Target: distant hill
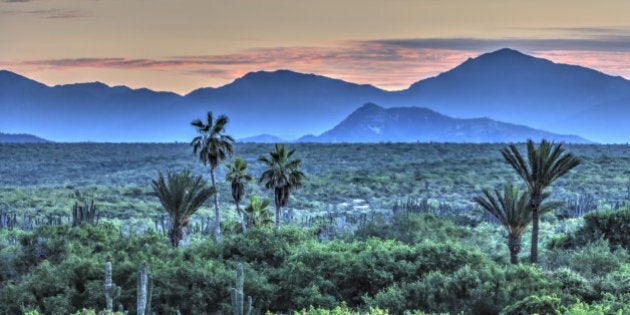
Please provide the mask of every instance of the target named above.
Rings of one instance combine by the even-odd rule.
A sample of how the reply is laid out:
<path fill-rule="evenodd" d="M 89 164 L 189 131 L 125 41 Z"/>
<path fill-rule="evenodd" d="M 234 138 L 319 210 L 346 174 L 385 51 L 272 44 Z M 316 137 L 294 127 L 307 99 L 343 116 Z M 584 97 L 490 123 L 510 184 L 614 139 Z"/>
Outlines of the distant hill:
<path fill-rule="evenodd" d="M 261 134 L 263 135 L 251 136 L 253 137 L 248 137 L 237 139 L 237 142 L 248 143 L 246 142 L 255 143 L 280 143 L 287 142 L 287 141 L 275 136 L 267 134 Z"/>
<path fill-rule="evenodd" d="M 0 143 L 47 143 L 51 141 L 49 141 L 33 135 L 27 134 L 12 134 L 4 133 L 0 132 Z"/>
<path fill-rule="evenodd" d="M 502 49 L 469 59 L 458 66 L 437 76 L 421 80 L 402 91 L 384 91 L 373 86 L 352 83 L 319 75 L 299 73 L 287 70 L 251 72 L 222 87 L 198 89 L 186 95 L 117 86 L 112 87 L 98 82 L 73 84 L 50 87 L 8 71 L 0 70 L 0 124 L 5 132 L 22 132 L 34 134 L 56 141 L 162 142 L 187 141 L 196 134 L 189 123 L 194 119 L 203 117 L 208 110 L 231 118 L 226 131 L 236 138 L 259 134 L 272 134 L 284 139 L 294 139 L 307 134 L 318 135 L 333 127 L 363 104 L 370 102 L 389 108 L 403 107 L 411 104 L 457 118 L 487 117 L 493 120 L 527 126 L 560 134 L 575 134 L 594 141 L 625 143 L 630 142 L 630 125 L 626 121 L 630 114 L 630 81 L 583 67 L 556 63 L 509 49 Z"/>
<path fill-rule="evenodd" d="M 492 143 L 521 142 L 527 139 L 539 140 L 545 139 L 557 142 L 578 143 L 591 143 L 587 140 L 576 136 L 559 135 L 523 126 L 495 121 L 487 118 L 469 119 L 457 119 L 446 116 L 426 108 L 410 107 L 390 108 L 386 109 L 372 103 L 367 103 L 353 113 L 332 129 L 323 133 L 319 136 L 307 136 L 298 141 L 303 142 L 327 142 L 331 143 L 344 142 L 354 143 L 361 142 L 453 142 Z"/>

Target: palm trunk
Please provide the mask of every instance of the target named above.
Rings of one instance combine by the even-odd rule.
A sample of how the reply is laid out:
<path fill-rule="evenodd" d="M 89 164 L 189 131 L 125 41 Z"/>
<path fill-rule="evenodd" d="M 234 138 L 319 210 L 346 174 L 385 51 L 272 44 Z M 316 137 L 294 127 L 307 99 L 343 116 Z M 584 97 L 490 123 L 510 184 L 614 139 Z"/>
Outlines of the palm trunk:
<path fill-rule="evenodd" d="M 538 263 L 538 246 L 539 224 L 539 210 L 541 202 L 542 202 L 541 197 L 541 193 L 534 192 L 531 197 L 530 204 L 532 212 L 532 229 L 531 248 L 530 259 L 532 264 Z"/>
<path fill-rule="evenodd" d="M 531 263 L 534 264 L 538 262 L 538 245 L 539 223 L 539 204 L 537 204 L 532 207 L 532 222 L 533 220 L 532 228 L 531 249 L 531 253 L 530 255 L 531 259 Z"/>
<path fill-rule="evenodd" d="M 238 216 L 239 219 L 242 227 L 242 230 L 243 234 L 246 234 L 247 230 L 243 215 L 239 205 L 239 202 L 235 202 L 236 204 L 236 208 Z"/>
<path fill-rule="evenodd" d="M 513 264 L 518 264 L 518 255 L 521 249 L 521 241 L 520 236 L 515 236 L 509 235 L 508 238 L 508 247 L 510 252 L 511 262 Z"/>
<path fill-rule="evenodd" d="M 278 231 L 280 227 L 280 220 L 281 208 L 277 203 L 276 205 L 276 209 L 275 226 L 275 230 Z"/>
<path fill-rule="evenodd" d="M 220 222 L 219 201 L 219 196 L 218 191 L 216 188 L 215 177 L 214 170 L 211 170 L 211 177 L 212 185 L 215 189 L 214 197 L 215 215 L 215 241 L 217 244 L 220 243 L 221 237 Z"/>
<path fill-rule="evenodd" d="M 173 248 L 178 247 L 179 243 L 183 237 L 183 233 L 181 227 L 182 226 L 178 226 L 174 221 L 172 227 L 170 232 L 169 230 L 169 239 Z"/>

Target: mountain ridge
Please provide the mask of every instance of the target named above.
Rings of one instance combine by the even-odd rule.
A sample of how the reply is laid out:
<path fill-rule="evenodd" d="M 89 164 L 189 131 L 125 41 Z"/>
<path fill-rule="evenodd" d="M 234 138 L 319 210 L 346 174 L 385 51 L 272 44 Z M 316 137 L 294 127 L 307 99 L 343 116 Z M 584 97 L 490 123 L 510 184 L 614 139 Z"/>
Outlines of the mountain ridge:
<path fill-rule="evenodd" d="M 284 139 L 295 139 L 308 134 L 320 134 L 332 128 L 363 104 L 373 102 L 388 108 L 408 106 L 426 107 L 453 118 L 475 118 L 481 116 L 504 122 L 523 125 L 560 134 L 577 134 L 598 142 L 623 143 L 630 141 L 630 126 L 624 119 L 630 115 L 630 81 L 581 66 L 559 64 L 510 49 L 503 49 L 470 58 L 454 68 L 436 76 L 418 81 L 405 90 L 386 91 L 370 85 L 363 85 L 314 74 L 307 74 L 286 70 L 251 72 L 223 86 L 197 89 L 185 95 L 119 86 L 112 87 L 98 82 L 73 84 L 50 87 L 6 70 L 0 72 L 0 126 L 11 132 L 35 133 L 58 141 L 139 141 L 158 142 L 183 141 L 195 135 L 189 122 L 211 111 L 229 116 L 228 132 L 240 139 L 248 135 L 272 134 Z M 597 113 L 598 121 L 590 121 L 588 115 L 579 113 Z M 92 124 L 96 116 L 99 124 Z"/>
<path fill-rule="evenodd" d="M 426 108 L 416 107 L 400 107 L 384 108 L 373 103 L 366 103 L 334 127 L 318 136 L 309 136 L 301 138 L 298 142 L 362 143 L 377 142 L 451 142 L 460 143 L 464 142 L 479 143 L 506 143 L 519 142 L 529 139 L 536 141 L 543 139 L 559 142 L 578 143 L 593 143 L 590 141 L 574 135 L 561 135 L 535 129 L 525 126 L 501 122 L 486 118 L 459 119 L 450 117 Z"/>

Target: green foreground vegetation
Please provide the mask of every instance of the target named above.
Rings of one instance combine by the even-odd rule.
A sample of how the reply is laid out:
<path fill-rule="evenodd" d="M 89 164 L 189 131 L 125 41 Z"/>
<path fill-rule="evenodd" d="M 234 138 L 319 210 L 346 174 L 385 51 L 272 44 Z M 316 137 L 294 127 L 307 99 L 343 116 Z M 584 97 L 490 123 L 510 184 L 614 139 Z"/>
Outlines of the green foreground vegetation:
<path fill-rule="evenodd" d="M 106 308 L 105 263 L 111 260 L 114 310 L 120 304 L 131 314 L 137 314 L 139 273 L 146 265 L 151 286 L 146 309 L 159 314 L 225 314 L 234 312 L 233 294 L 238 263 L 243 265 L 243 298 L 252 297 L 252 313 L 348 314 L 355 312 L 378 314 L 426 313 L 475 314 L 630 314 L 630 211 L 630 146 L 584 145 L 564 147 L 582 161 L 580 165 L 551 184 L 549 201 L 564 201 L 560 207 L 540 215 L 538 264 L 530 265 L 527 250 L 517 255 L 521 264 L 512 265 L 507 241 L 509 233 L 474 201 L 486 189 L 503 191 L 506 182 L 527 189 L 520 178 L 500 154 L 505 145 L 442 144 L 295 144 L 289 145 L 301 161 L 302 188 L 291 193 L 281 218 L 282 226 L 274 232 L 274 192 L 254 181 L 243 181 L 243 214 L 247 214 L 247 234 L 242 234 L 242 224 L 224 164 L 216 168 L 216 187 L 221 219 L 221 242 L 215 242 L 215 205 L 206 204 L 183 224 L 180 246 L 175 248 L 169 236 L 170 220 L 150 184 L 162 173 L 190 171 L 206 178 L 210 175 L 187 144 L 0 144 L 0 314 L 85 314 Z M 235 144 L 233 154 L 246 160 L 248 172 L 257 180 L 268 168 L 257 160 L 275 150 L 271 144 Z M 522 229 L 522 248 L 530 248 L 531 227 Z"/>

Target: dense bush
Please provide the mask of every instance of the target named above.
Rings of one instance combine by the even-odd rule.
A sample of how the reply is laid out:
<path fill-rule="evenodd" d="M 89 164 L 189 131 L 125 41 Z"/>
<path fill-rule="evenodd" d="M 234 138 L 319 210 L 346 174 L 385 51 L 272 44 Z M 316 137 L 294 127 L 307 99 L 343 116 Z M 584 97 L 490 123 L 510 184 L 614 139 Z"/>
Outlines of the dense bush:
<path fill-rule="evenodd" d="M 365 226 L 359 229 L 352 235 L 351 239 L 365 240 L 371 237 L 377 237 L 384 240 L 389 239 L 396 239 L 408 244 L 420 243 L 424 240 L 429 239 L 437 241 L 447 239 L 463 239 L 471 237 L 473 233 L 471 230 L 457 225 L 450 221 L 439 218 L 431 214 L 400 213 L 392 216 L 390 224 L 384 224 L 384 222 L 371 222 Z"/>
<path fill-rule="evenodd" d="M 531 295 L 503 309 L 501 313 L 505 314 L 516 315 L 543 314 L 558 314 L 560 309 L 561 301 L 557 296 L 541 295 Z"/>
<path fill-rule="evenodd" d="M 233 286 L 235 276 L 234 267 L 239 262 L 243 262 L 245 277 L 245 294 L 253 297 L 254 307 L 259 311 L 282 311 L 303 309 L 312 306 L 333 309 L 345 300 L 349 307 L 363 309 L 381 307 L 396 313 L 404 311 L 494 313 L 518 298 L 538 292 L 547 292 L 550 286 L 545 275 L 537 269 L 526 267 L 512 268 L 489 260 L 479 251 L 446 234 L 442 240 L 427 239 L 410 245 L 399 241 L 374 238 L 353 241 L 336 240 L 325 243 L 318 241 L 315 233 L 294 228 L 284 228 L 279 231 L 252 229 L 245 235 L 237 234 L 227 235 L 219 246 L 208 240 L 197 241 L 186 247 L 171 249 L 164 235 L 148 231 L 142 234 L 124 233 L 114 225 L 104 222 L 97 226 L 85 225 L 77 227 L 45 227 L 21 236 L 19 249 L 15 254 L 12 265 L 2 270 L 19 269 L 17 277 L 3 270 L 4 282 L 0 299 L 0 313 L 15 314 L 32 309 L 48 314 L 64 314 L 76 312 L 84 308 L 105 308 L 103 291 L 104 263 L 109 255 L 113 265 L 113 282 L 122 289 L 116 300 L 134 313 L 136 281 L 139 266 L 147 264 L 154 283 L 152 306 L 156 312 L 169 314 L 178 310 L 187 314 L 207 314 L 231 310 L 229 288 Z M 423 217 L 439 226 L 449 226 L 436 217 Z"/>
<path fill-rule="evenodd" d="M 236 263 L 243 263 L 245 278 L 244 294 L 252 296 L 256 312 L 284 312 L 303 309 L 333 310 L 344 302 L 349 309 L 366 311 L 371 307 L 399 314 L 405 311 L 435 313 L 497 314 L 506 308 L 517 313 L 554 309 L 559 312 L 585 310 L 596 313 L 601 309 L 611 313 L 627 311 L 630 300 L 630 257 L 626 250 L 610 248 L 607 241 L 600 240 L 567 252 L 560 248 L 549 249 L 543 254 L 545 268 L 524 265 L 512 266 L 504 260 L 493 260 L 475 246 L 478 232 L 457 226 L 445 219 L 425 214 L 406 214 L 395 218 L 400 226 L 372 225 L 357 233 L 357 237 L 320 242 L 315 230 L 286 227 L 277 232 L 267 229 L 250 229 L 246 235 L 238 233 L 227 234 L 219 245 L 208 239 L 193 239 L 189 245 L 174 249 L 170 248 L 167 237 L 161 233 L 125 231 L 106 221 L 96 225 L 44 227 L 32 232 L 21 232 L 5 239 L 0 250 L 2 286 L 0 296 L 0 314 L 14 314 L 34 310 L 47 314 L 69 314 L 85 309 L 101 309 L 105 308 L 103 291 L 104 263 L 109 255 L 113 264 L 113 282 L 122 289 L 115 303 L 122 303 L 133 315 L 136 298 L 136 279 L 139 267 L 147 263 L 153 281 L 152 308 L 160 314 L 170 314 L 178 310 L 185 314 L 227 313 L 231 310 L 229 289 L 234 285 Z M 483 225 L 482 233 L 491 233 L 487 226 Z"/>
<path fill-rule="evenodd" d="M 608 210 L 591 212 L 583 216 L 584 223 L 582 227 L 572 233 L 556 238 L 548 246 L 568 249 L 583 246 L 600 239 L 607 240 L 610 246 L 620 246 L 630 251 L 630 233 L 627 232 L 630 228 L 630 208 L 613 211 Z"/>

